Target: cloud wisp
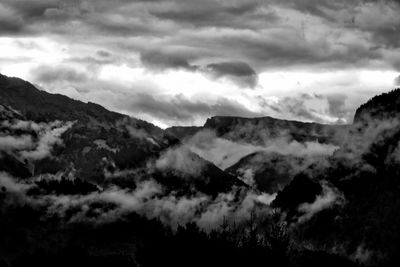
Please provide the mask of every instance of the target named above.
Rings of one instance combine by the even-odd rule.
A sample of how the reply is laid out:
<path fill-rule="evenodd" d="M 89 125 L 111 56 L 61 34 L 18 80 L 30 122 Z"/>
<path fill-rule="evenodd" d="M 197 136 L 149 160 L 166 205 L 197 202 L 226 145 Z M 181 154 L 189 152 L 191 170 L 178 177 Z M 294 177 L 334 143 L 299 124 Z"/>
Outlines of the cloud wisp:
<path fill-rule="evenodd" d="M 39 160 L 51 156 L 52 151 L 54 146 L 63 144 L 61 137 L 62 134 L 73 126 L 74 122 L 66 122 L 56 121 L 48 123 L 37 123 L 32 121 L 20 120 L 15 120 L 11 121 L 5 120 L 0 125 L 0 151 L 16 154 L 22 160 Z"/>
<path fill-rule="evenodd" d="M 268 153 L 276 153 L 282 155 L 287 155 L 301 157 L 326 156 L 332 155 L 338 148 L 337 146 L 329 144 L 321 144 L 317 142 L 309 142 L 301 143 L 295 140 L 290 140 L 284 137 L 280 138 L 274 138 L 266 139 L 264 144 L 260 145 L 256 145 L 244 142 L 236 141 L 232 141 L 224 138 L 218 137 L 214 131 L 208 130 L 204 130 L 183 141 L 191 150 L 214 164 L 222 169 L 226 169 L 236 163 L 241 159 L 248 155 L 259 152 Z"/>

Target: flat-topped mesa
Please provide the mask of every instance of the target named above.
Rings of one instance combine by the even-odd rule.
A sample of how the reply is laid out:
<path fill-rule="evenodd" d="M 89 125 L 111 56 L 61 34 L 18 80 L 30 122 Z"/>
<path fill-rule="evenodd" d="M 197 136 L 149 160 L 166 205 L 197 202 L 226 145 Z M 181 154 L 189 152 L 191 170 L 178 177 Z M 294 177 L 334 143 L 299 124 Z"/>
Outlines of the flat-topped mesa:
<path fill-rule="evenodd" d="M 253 143 L 265 141 L 265 138 L 277 138 L 285 136 L 297 141 L 302 142 L 306 141 L 331 142 L 335 131 L 342 126 L 340 125 L 326 125 L 317 123 L 294 121 L 278 119 L 270 117 L 245 118 L 241 117 L 221 116 L 214 116 L 207 120 L 203 128 L 214 130 L 218 136 L 223 136 L 231 139 L 235 139 Z"/>
<path fill-rule="evenodd" d="M 273 118 L 268 116 L 262 117 L 249 118 L 245 117 L 229 116 L 214 116 L 212 117 L 207 119 L 206 123 L 204 124 L 204 128 L 212 128 L 214 129 L 218 127 L 222 127 L 237 124 L 242 124 L 250 122 L 257 124 L 261 122 L 266 123 L 264 124 L 272 123 L 280 121 L 284 121 L 282 120 Z"/>

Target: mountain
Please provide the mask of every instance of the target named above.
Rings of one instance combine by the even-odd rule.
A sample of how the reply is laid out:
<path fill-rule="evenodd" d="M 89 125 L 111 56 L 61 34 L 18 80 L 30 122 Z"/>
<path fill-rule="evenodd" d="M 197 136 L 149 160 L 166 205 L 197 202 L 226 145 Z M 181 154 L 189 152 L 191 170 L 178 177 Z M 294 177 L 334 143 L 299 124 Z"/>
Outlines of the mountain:
<path fill-rule="evenodd" d="M 300 223 L 296 230 L 299 240 L 306 240 L 314 245 L 333 246 L 340 244 L 341 249 L 352 255 L 361 262 L 374 266 L 397 266 L 400 261 L 400 217 L 398 213 L 400 206 L 400 196 L 397 192 L 400 188 L 400 159 L 399 155 L 400 147 L 400 112 L 398 103 L 400 103 L 400 89 L 373 98 L 358 108 L 354 118 L 354 123 L 346 133 L 344 140 L 339 149 L 321 166 L 312 166 L 299 175 L 302 179 L 294 178 L 277 196 L 273 203 L 277 207 L 284 209 L 292 217 L 299 218 Z M 321 183 L 323 188 L 322 192 L 306 193 L 305 188 L 311 188 L 311 183 Z M 307 201 L 303 200 L 308 197 Z"/>
<path fill-rule="evenodd" d="M 312 165 L 326 160 L 342 143 L 344 134 L 352 127 L 348 125 L 328 125 L 295 121 L 282 120 L 269 117 L 253 118 L 247 118 L 223 116 L 216 116 L 208 119 L 203 127 L 171 127 L 165 131 L 175 136 L 197 153 L 233 175 L 239 177 L 244 181 L 251 184 L 255 189 L 268 193 L 275 193 L 286 185 L 298 174 Z"/>
<path fill-rule="evenodd" d="M 203 127 L 175 127 L 167 128 L 166 131 L 182 139 L 187 138 L 202 130 L 206 129 L 215 131 L 218 136 L 229 140 L 254 144 L 262 144 L 268 139 L 272 139 L 280 137 L 287 137 L 291 140 L 295 140 L 299 142 L 312 142 L 317 141 L 321 143 L 328 143 L 337 142 L 334 138 L 338 128 L 345 128 L 348 126 L 336 125 L 329 125 L 277 119 L 271 117 L 249 118 L 222 116 L 215 116 L 208 119 Z"/>
<path fill-rule="evenodd" d="M 227 172 L 245 181 L 259 190 L 272 194 L 282 190 L 294 177 L 310 168 L 314 164 L 320 160 L 325 160 L 319 156 L 311 157 L 306 157 L 291 155 L 284 155 L 276 153 L 260 152 L 256 152 L 242 158 L 236 163 L 225 170 Z"/>
<path fill-rule="evenodd" d="M 240 178 L 251 186 L 268 193 L 278 193 L 271 205 L 281 211 L 287 223 L 293 225 L 294 239 L 315 247 L 329 247 L 341 250 L 356 261 L 374 266 L 397 266 L 400 261 L 400 218 L 397 214 L 400 207 L 400 197 L 398 193 L 400 186 L 400 88 L 373 98 L 357 109 L 352 125 L 341 126 L 313 124 L 264 118 L 213 117 L 208 120 L 203 127 L 186 129 L 174 127 L 166 130 L 188 143 L 201 131 L 210 130 L 214 132 L 217 138 L 233 141 L 229 144 L 252 144 L 257 150 L 246 155 L 224 170 Z M 277 153 L 279 150 L 268 151 L 268 145 L 282 140 L 282 135 L 286 145 L 294 144 L 306 144 L 333 145 L 337 148 L 330 154 L 309 156 L 305 154 L 298 155 Z"/>
<path fill-rule="evenodd" d="M 183 140 L 186 138 L 193 136 L 197 133 L 203 129 L 203 127 L 191 126 L 173 126 L 166 129 L 165 130 L 165 131 L 181 140 Z"/>
<path fill-rule="evenodd" d="M 375 119 L 384 120 L 382 119 L 398 118 L 400 113 L 400 89 L 396 89 L 391 91 L 374 97 L 362 105 L 356 110 L 354 118 L 354 122 L 357 123 L 365 120 Z"/>
<path fill-rule="evenodd" d="M 103 122 L 112 122 L 125 117 L 124 115 L 109 111 L 99 105 L 92 103 L 85 103 L 71 99 L 65 96 L 58 94 L 51 94 L 37 89 L 30 83 L 18 78 L 8 77 L 0 74 L 0 103 L 12 107 L 25 115 L 29 119 L 37 121 L 41 121 L 64 120 L 64 121 L 71 120 L 89 121 L 91 117 Z"/>
<path fill-rule="evenodd" d="M 76 178 L 103 187 L 110 183 L 121 186 L 130 186 L 134 187 L 138 180 L 146 180 L 150 177 L 167 186 L 168 190 L 174 190 L 189 194 L 199 190 L 208 194 L 214 194 L 227 191 L 234 185 L 243 185 L 240 181 L 185 148 L 177 139 L 150 123 L 107 110 L 101 106 L 93 103 L 85 103 L 57 94 L 51 94 L 37 89 L 30 83 L 17 78 L 10 78 L 0 74 L 0 111 L 3 124 L 2 133 L 12 135 L 13 140 L 20 142 L 29 140 L 42 148 L 46 148 L 51 151 L 46 156 L 26 157 L 21 156 L 21 149 L 16 149 L 2 154 L 8 154 L 0 159 L 4 162 L 1 169 L 19 177 L 23 171 L 24 177 L 28 176 L 24 169 L 28 170 L 32 176 L 63 173 L 64 176 L 72 175 Z M 187 163 L 193 163 L 200 167 L 196 170 L 187 172 L 183 167 Z M 162 161 L 174 161 L 176 156 L 183 162 L 176 162 L 170 166 L 162 166 Z M 50 147 L 49 139 L 59 138 L 60 140 L 53 142 L 54 147 Z M 53 136 L 57 131 L 61 131 L 58 136 Z"/>

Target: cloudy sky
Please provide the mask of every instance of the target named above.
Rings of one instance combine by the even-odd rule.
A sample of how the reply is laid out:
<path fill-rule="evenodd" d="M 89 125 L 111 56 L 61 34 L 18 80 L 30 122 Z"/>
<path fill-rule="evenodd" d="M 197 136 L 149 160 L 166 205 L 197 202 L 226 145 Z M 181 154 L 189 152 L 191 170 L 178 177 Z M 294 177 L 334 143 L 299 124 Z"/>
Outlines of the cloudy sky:
<path fill-rule="evenodd" d="M 65 94 L 75 99 L 99 103 L 110 109 L 150 121 L 162 127 L 174 125 L 202 125 L 207 117 L 215 115 L 264 116 L 329 123 L 350 123 L 356 107 L 375 94 L 390 90 L 400 84 L 400 1 L 386 0 L 162 0 L 0 0 L 0 73 L 27 79 L 43 90 Z"/>

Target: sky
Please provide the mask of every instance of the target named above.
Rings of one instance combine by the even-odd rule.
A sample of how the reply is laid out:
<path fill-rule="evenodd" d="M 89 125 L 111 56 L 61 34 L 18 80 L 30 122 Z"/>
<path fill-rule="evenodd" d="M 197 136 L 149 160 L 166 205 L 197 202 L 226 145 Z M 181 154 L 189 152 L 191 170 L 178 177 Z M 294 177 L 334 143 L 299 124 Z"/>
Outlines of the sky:
<path fill-rule="evenodd" d="M 250 117 L 269 116 L 278 118 L 334 124 L 351 123 L 356 108 L 373 96 L 400 87 L 400 1 L 388 0 L 149 0 L 0 0 L 0 73 L 29 80 L 39 88 L 54 93 L 60 93 L 79 100 L 98 103 L 109 109 L 149 121 L 163 128 L 175 125 L 202 125 L 208 117 L 217 115 Z"/>

